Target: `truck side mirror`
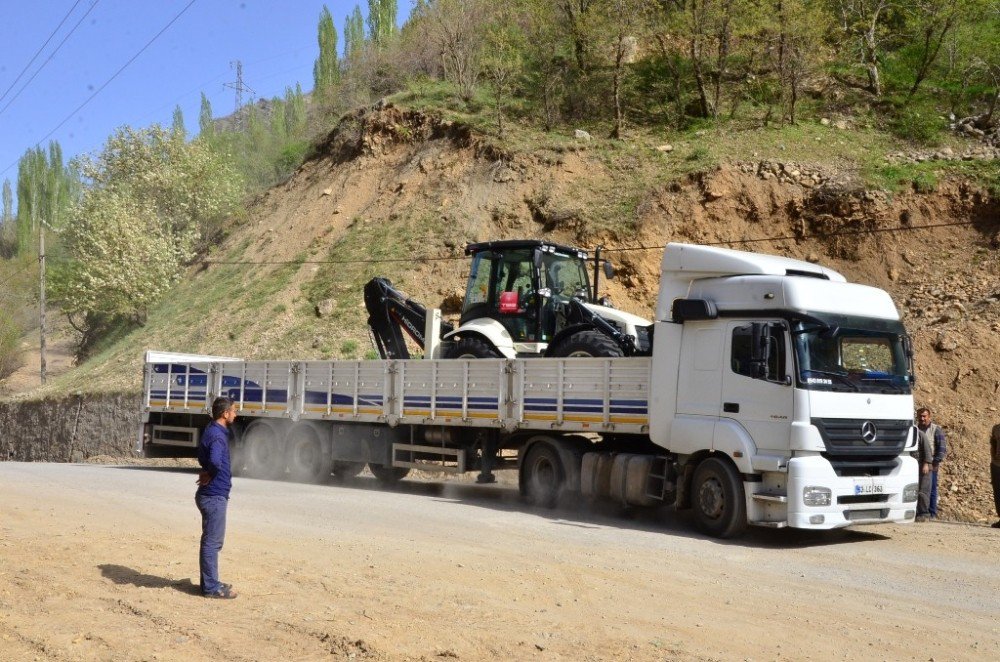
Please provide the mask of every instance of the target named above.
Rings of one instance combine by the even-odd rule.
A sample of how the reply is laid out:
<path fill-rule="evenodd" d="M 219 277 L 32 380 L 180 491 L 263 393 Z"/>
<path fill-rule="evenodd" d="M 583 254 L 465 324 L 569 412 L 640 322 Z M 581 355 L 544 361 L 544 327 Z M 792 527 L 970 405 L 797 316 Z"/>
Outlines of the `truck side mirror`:
<path fill-rule="evenodd" d="M 615 269 L 613 265 L 610 261 L 603 261 L 603 268 L 605 276 L 609 280 L 614 278 L 615 274 Z"/>
<path fill-rule="evenodd" d="M 541 251 L 535 250 L 532 259 L 533 265 L 536 270 L 542 268 L 543 260 Z"/>
<path fill-rule="evenodd" d="M 751 324 L 751 343 L 750 347 L 751 359 L 751 376 L 756 379 L 766 379 L 767 375 L 767 367 L 769 363 L 771 346 L 768 340 L 768 325 L 760 322 L 756 322 Z"/>

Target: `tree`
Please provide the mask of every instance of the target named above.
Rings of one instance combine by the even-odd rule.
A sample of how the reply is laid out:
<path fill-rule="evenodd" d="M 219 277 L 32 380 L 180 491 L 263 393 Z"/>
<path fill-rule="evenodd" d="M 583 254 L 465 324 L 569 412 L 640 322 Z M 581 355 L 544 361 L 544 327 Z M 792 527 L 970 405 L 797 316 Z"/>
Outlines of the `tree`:
<path fill-rule="evenodd" d="M 211 103 L 203 91 L 201 97 L 199 120 L 199 136 L 204 139 L 211 139 L 215 134 Z"/>
<path fill-rule="evenodd" d="M 893 7 L 893 0 L 835 0 L 842 32 L 847 39 L 857 43 L 861 63 L 865 68 L 868 79 L 868 91 L 879 98 L 883 93 L 879 63 L 882 44 L 886 31 L 883 21 L 886 13 Z"/>
<path fill-rule="evenodd" d="M 172 123 L 172 133 L 177 136 L 182 140 L 186 138 L 186 130 L 182 110 L 179 104 L 177 104 L 173 112 Z"/>
<path fill-rule="evenodd" d="M 509 17 L 495 17 L 488 30 L 485 41 L 486 48 L 485 69 L 494 97 L 498 136 L 503 137 L 504 132 L 503 119 L 503 110 L 514 81 L 521 72 L 523 45 L 521 41 L 523 33 L 511 24 Z"/>
<path fill-rule="evenodd" d="M 314 89 L 319 96 L 327 96 L 337 83 L 340 71 L 337 51 L 338 35 L 329 9 L 324 5 L 320 15 L 318 26 L 318 35 L 319 55 L 314 64 Z"/>
<path fill-rule="evenodd" d="M 397 0 L 368 0 L 369 11 L 368 16 L 368 27 L 369 39 L 376 48 L 386 48 L 396 31 L 397 9 Z"/>
<path fill-rule="evenodd" d="M 69 260 L 53 273 L 53 293 L 81 335 L 81 347 L 86 350 L 100 328 L 113 320 L 143 323 L 148 310 L 180 276 L 183 265 L 193 256 L 199 237 L 212 233 L 218 222 L 237 204 L 243 185 L 231 162 L 200 140 L 189 143 L 177 140 L 172 132 L 155 125 L 148 129 L 119 128 L 108 140 L 100 155 L 82 158 L 80 167 L 89 184 L 64 235 Z"/>
<path fill-rule="evenodd" d="M 17 184 L 18 206 L 16 218 L 16 231 L 18 254 L 35 250 L 39 226 L 42 222 L 55 229 L 63 225 L 69 209 L 78 196 L 80 186 L 79 177 L 74 168 L 66 166 L 63 162 L 61 147 L 57 141 L 51 141 L 46 151 L 39 147 L 31 148 L 19 159 Z"/>
<path fill-rule="evenodd" d="M 913 37 L 913 43 L 915 47 L 914 80 L 907 96 L 908 100 L 912 98 L 927 77 L 940 52 L 947 37 L 957 25 L 963 11 L 967 9 L 963 0 L 909 0 L 906 6 L 908 27 Z"/>
<path fill-rule="evenodd" d="M 5 225 L 13 221 L 13 198 L 10 180 L 5 178 L 2 189 L 2 215 L 0 215 L 0 224 Z"/>
<path fill-rule="evenodd" d="M 345 59 L 351 62 L 356 61 L 360 56 L 363 51 L 365 42 L 364 25 L 364 19 L 360 7 L 356 5 L 352 13 L 345 18 L 344 29 L 344 34 L 345 44 L 344 55 Z"/>
<path fill-rule="evenodd" d="M 769 44 L 780 92 L 781 119 L 796 124 L 796 107 L 800 96 L 801 82 L 818 66 L 824 55 L 824 37 L 832 26 L 832 18 L 822 3 L 816 3 L 809 0 L 774 0 L 770 17 L 773 23 L 765 28 L 765 38 Z"/>
<path fill-rule="evenodd" d="M 653 0 L 601 0 L 592 5 L 593 9 L 589 29 L 592 35 L 590 41 L 598 46 L 602 62 L 607 62 L 611 69 L 611 97 L 614 113 L 614 122 L 611 136 L 616 139 L 621 139 L 623 130 L 624 114 L 622 95 L 622 85 L 627 72 L 627 65 L 635 61 L 638 43 L 647 30 L 649 17 L 653 8 Z"/>

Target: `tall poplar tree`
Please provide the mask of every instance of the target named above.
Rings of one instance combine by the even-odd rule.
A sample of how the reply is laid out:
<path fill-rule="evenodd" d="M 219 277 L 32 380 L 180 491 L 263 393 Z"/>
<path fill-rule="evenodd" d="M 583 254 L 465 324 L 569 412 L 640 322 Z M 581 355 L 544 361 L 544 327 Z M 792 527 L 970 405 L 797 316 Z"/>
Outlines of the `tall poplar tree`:
<path fill-rule="evenodd" d="M 368 18 L 369 40 L 378 48 L 385 47 L 396 30 L 396 22 L 398 10 L 397 5 L 397 0 L 368 0 L 369 10 Z"/>
<path fill-rule="evenodd" d="M 317 94 L 323 96 L 329 93 L 335 86 L 339 79 L 339 66 L 337 50 L 338 42 L 338 35 L 329 9 L 324 5 L 320 15 L 318 26 L 318 35 L 319 55 L 314 64 L 314 88 Z"/>
<path fill-rule="evenodd" d="M 186 138 L 186 130 L 182 110 L 179 104 L 177 104 L 173 112 L 172 125 L 172 131 L 174 135 L 179 137 L 182 139 Z"/>
<path fill-rule="evenodd" d="M 352 13 L 345 18 L 344 28 L 345 46 L 345 59 L 354 60 L 359 57 L 363 50 L 365 41 L 364 26 L 364 19 L 360 7 L 356 5 Z"/>
<path fill-rule="evenodd" d="M 5 226 L 13 220 L 13 198 L 11 185 L 9 179 L 5 179 L 2 188 L 2 215 L 0 215 L 0 224 L 5 225 Z"/>
<path fill-rule="evenodd" d="M 214 127 L 211 104 L 206 95 L 202 91 L 199 118 L 199 129 L 201 138 L 209 139 L 214 136 Z"/>

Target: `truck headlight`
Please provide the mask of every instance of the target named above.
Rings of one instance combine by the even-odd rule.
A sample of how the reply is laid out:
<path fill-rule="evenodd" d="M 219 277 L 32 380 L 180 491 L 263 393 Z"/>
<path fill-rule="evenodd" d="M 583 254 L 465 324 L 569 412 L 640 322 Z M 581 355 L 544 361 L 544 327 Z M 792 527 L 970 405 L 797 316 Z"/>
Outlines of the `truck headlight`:
<path fill-rule="evenodd" d="M 832 492 L 830 488 L 815 486 L 807 486 L 803 488 L 803 501 L 806 506 L 830 506 L 832 499 Z"/>
<path fill-rule="evenodd" d="M 913 502 L 917 501 L 918 495 L 918 483 L 913 483 L 905 486 L 903 492 L 902 498 L 903 502 Z"/>

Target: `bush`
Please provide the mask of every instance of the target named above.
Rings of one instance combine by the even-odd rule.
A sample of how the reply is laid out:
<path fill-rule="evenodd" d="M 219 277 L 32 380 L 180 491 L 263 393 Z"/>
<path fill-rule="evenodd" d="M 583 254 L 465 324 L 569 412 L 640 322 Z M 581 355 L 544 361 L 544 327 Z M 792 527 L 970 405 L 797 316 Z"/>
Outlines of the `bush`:
<path fill-rule="evenodd" d="M 22 365 L 22 357 L 18 346 L 22 331 L 13 319 L 4 313 L 0 313 L 0 379 L 4 379 L 16 370 Z"/>
<path fill-rule="evenodd" d="M 889 123 L 889 129 L 896 136 L 925 146 L 934 146 L 940 143 L 942 136 L 947 128 L 946 122 L 935 111 L 920 107 L 906 106 L 899 110 Z"/>

